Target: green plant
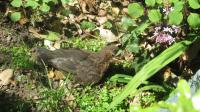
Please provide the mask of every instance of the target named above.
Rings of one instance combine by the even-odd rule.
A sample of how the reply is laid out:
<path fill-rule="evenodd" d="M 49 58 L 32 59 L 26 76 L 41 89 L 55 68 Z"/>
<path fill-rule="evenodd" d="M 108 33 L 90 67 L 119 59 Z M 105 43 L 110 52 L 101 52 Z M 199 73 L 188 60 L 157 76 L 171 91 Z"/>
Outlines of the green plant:
<path fill-rule="evenodd" d="M 26 46 L 24 45 L 20 45 L 22 46 L 16 46 L 10 47 L 4 48 L 6 47 L 0 47 L 0 49 L 1 51 L 10 53 L 12 56 L 11 55 L 12 60 L 10 64 L 11 64 L 12 67 L 17 68 L 32 68 L 34 65 L 34 63 L 31 59 L 30 49 Z"/>
<path fill-rule="evenodd" d="M 77 105 L 79 108 L 81 112 L 105 112 L 107 107 L 109 106 L 109 102 L 113 101 L 112 100 L 112 97 L 116 96 L 116 94 L 122 89 L 120 88 L 115 87 L 115 85 L 109 82 L 108 82 L 101 88 L 97 87 L 93 88 L 90 87 L 92 86 L 86 86 L 81 92 L 81 94 L 77 94 L 76 101 Z M 118 106 L 109 111 L 112 112 L 125 112 L 126 110 L 126 104 L 127 103 L 123 102 Z"/>
<path fill-rule="evenodd" d="M 67 92 L 66 88 L 64 87 L 60 87 L 56 89 L 47 89 L 47 88 L 43 90 L 40 94 L 41 98 L 42 99 L 38 101 L 36 105 L 37 105 L 38 111 L 47 111 L 52 112 L 57 111 L 68 112 L 70 111 L 67 105 L 65 105 L 64 100 L 63 102 L 65 96 Z"/>
<path fill-rule="evenodd" d="M 175 91 L 176 91 L 176 94 L 180 94 L 178 96 L 178 100 L 175 104 L 175 102 L 171 102 L 161 101 L 149 107 L 145 108 L 141 108 L 141 106 L 135 105 L 131 105 L 130 110 L 132 112 L 151 112 L 158 111 L 162 109 L 166 109 L 171 111 L 172 112 L 189 112 L 187 111 L 194 112 L 198 112 L 200 111 L 199 102 L 200 94 L 200 90 L 198 90 L 196 94 L 193 96 L 191 96 L 190 89 L 189 85 L 188 84 L 185 80 L 181 80 L 178 82 L 178 86 Z"/>
<path fill-rule="evenodd" d="M 93 23 L 85 20 L 81 22 L 81 28 L 83 29 L 87 29 L 92 30 L 96 27 L 94 23 Z"/>
<path fill-rule="evenodd" d="M 27 16 L 28 15 L 24 14 L 22 15 L 22 11 L 24 13 L 24 11 L 27 11 L 23 9 L 31 9 L 32 14 L 28 16 L 31 16 L 31 18 L 32 22 L 41 20 L 41 19 L 44 15 L 45 14 L 49 13 L 52 9 L 53 10 L 54 6 L 59 4 L 60 1 L 63 7 L 67 4 L 73 0 L 23 0 L 25 1 L 21 0 L 12 0 L 10 4 L 12 4 L 10 5 L 16 9 L 16 10 L 20 10 L 21 12 L 21 13 L 14 10 L 11 12 L 11 16 L 10 17 L 12 21 L 16 22 L 20 20 L 22 16 Z M 24 10 L 21 10 L 22 9 Z"/>
<path fill-rule="evenodd" d="M 158 71 L 172 61 L 181 55 L 185 50 L 194 40 L 186 40 L 175 44 L 167 49 L 159 55 L 142 67 L 142 69 L 137 73 L 136 74 L 132 79 L 126 86 L 122 92 L 116 97 L 114 98 L 112 103 L 110 105 L 108 109 L 112 108 L 114 107 L 124 99 L 131 93 L 137 92 L 136 91 L 138 86 L 143 82 L 152 76 Z"/>

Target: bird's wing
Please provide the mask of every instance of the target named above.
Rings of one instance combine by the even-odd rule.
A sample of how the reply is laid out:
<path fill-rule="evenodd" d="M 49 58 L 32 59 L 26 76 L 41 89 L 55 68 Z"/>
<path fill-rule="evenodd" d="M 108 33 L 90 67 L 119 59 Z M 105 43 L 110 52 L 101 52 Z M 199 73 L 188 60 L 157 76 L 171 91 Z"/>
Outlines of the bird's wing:
<path fill-rule="evenodd" d="M 53 52 L 54 57 L 50 60 L 50 64 L 54 67 L 58 69 L 60 69 L 64 71 L 70 72 L 74 74 L 77 74 L 77 66 L 79 66 L 82 61 L 87 60 L 87 59 L 89 55 L 88 53 L 81 50 L 75 49 L 61 49 L 59 50 L 55 50 L 57 51 Z"/>

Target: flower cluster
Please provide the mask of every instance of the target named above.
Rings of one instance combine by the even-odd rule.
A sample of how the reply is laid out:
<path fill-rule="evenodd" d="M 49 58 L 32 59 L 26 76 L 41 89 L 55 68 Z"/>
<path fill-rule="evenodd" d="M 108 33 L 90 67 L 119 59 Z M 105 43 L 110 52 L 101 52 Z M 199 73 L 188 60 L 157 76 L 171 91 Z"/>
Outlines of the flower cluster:
<path fill-rule="evenodd" d="M 171 35 L 178 33 L 179 29 L 179 27 L 173 25 L 172 27 L 165 27 L 161 28 L 160 26 L 156 27 L 155 28 L 155 32 L 153 34 L 153 38 L 155 38 L 156 43 L 160 43 L 161 44 L 166 43 L 170 45 L 174 42 L 175 42 L 175 38 Z"/>
<path fill-rule="evenodd" d="M 167 7 L 163 8 L 163 12 L 166 16 L 167 15 L 172 11 L 174 10 L 173 7 Z"/>

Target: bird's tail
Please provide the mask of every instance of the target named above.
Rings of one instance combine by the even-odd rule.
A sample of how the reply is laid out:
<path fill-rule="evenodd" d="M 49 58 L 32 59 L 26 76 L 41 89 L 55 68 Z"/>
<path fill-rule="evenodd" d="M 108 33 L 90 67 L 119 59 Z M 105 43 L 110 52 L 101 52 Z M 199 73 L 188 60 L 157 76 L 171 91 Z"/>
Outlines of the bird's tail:
<path fill-rule="evenodd" d="M 43 48 L 33 48 L 32 52 L 33 56 L 37 62 L 48 63 L 48 59 L 49 60 L 53 58 L 53 52 L 47 49 Z"/>

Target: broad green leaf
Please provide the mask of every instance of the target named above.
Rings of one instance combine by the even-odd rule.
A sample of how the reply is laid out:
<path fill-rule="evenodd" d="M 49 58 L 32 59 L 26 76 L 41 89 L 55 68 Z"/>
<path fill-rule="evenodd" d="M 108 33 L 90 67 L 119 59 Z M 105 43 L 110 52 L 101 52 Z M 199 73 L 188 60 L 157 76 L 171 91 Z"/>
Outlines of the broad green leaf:
<path fill-rule="evenodd" d="M 176 11 L 175 10 L 169 13 L 169 19 L 168 23 L 172 25 L 178 25 L 182 22 L 183 18 L 183 16 L 182 12 Z"/>
<path fill-rule="evenodd" d="M 15 22 L 19 21 L 21 17 L 21 13 L 19 12 L 13 12 L 15 13 L 11 13 L 10 18 L 13 22 Z"/>
<path fill-rule="evenodd" d="M 156 23 L 160 22 L 162 14 L 161 16 L 161 14 L 159 10 L 157 10 L 153 9 L 153 10 L 148 11 L 148 16 L 150 21 L 154 23 Z"/>
<path fill-rule="evenodd" d="M 176 11 L 181 11 L 183 9 L 184 3 L 185 2 L 180 1 L 179 2 L 175 2 L 174 5 L 173 9 Z"/>
<path fill-rule="evenodd" d="M 144 10 L 143 6 L 142 6 L 138 3 L 131 3 L 130 5 L 129 3 L 128 9 L 128 13 L 132 18 L 136 19 L 144 14 Z"/>
<path fill-rule="evenodd" d="M 43 38 L 47 40 L 54 41 L 59 40 L 59 34 L 55 32 L 49 31 L 48 30 L 48 35 L 40 35 L 42 39 Z"/>
<path fill-rule="evenodd" d="M 108 110 L 109 110 L 114 107 L 118 104 L 129 95 L 129 94 L 134 93 L 137 91 L 137 87 L 160 70 L 168 64 L 174 60 L 182 54 L 186 49 L 194 40 L 188 41 L 190 40 L 186 40 L 178 43 L 176 43 L 164 51 L 159 55 L 143 66 L 143 68 L 137 73 L 136 74 L 126 86 L 122 92 L 116 97 L 114 98 L 112 102 L 108 108 Z"/>
<path fill-rule="evenodd" d="M 55 32 L 49 31 L 48 30 L 49 35 L 48 33 L 47 39 L 51 41 L 54 41 L 59 40 L 59 34 Z"/>
<path fill-rule="evenodd" d="M 12 6 L 14 7 L 18 7 L 22 6 L 22 0 L 13 0 L 11 3 Z"/>
<path fill-rule="evenodd" d="M 196 28 L 200 26 L 200 18 L 199 14 L 195 13 L 190 13 L 189 17 L 188 15 L 187 21 L 192 28 Z"/>
<path fill-rule="evenodd" d="M 199 4 L 200 1 L 196 0 L 188 0 L 189 4 L 190 7 L 194 9 L 199 9 L 200 7 L 200 2 Z"/>
<path fill-rule="evenodd" d="M 145 4 L 148 6 L 153 6 L 151 7 L 155 6 L 156 1 L 154 0 L 145 0 Z"/>
<path fill-rule="evenodd" d="M 45 12 L 49 12 L 50 8 L 46 3 L 43 3 L 43 4 L 40 8 L 41 11 L 47 13 Z"/>
<path fill-rule="evenodd" d="M 162 4 L 163 2 L 163 0 L 156 0 L 157 5 L 158 4 Z"/>
<path fill-rule="evenodd" d="M 39 5 L 38 2 L 37 2 L 33 0 L 28 0 L 25 5 L 25 7 L 31 7 L 32 9 L 36 9 L 38 6 Z"/>

